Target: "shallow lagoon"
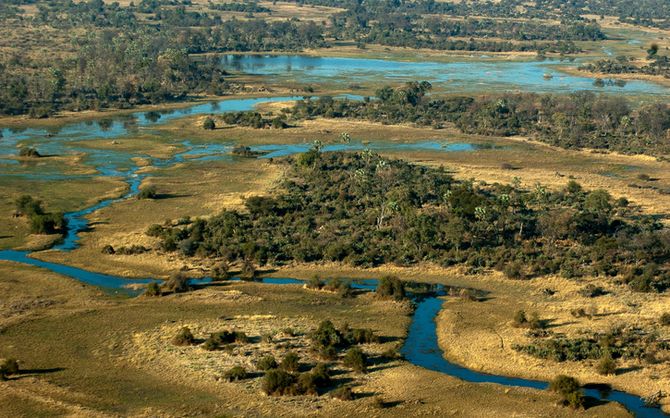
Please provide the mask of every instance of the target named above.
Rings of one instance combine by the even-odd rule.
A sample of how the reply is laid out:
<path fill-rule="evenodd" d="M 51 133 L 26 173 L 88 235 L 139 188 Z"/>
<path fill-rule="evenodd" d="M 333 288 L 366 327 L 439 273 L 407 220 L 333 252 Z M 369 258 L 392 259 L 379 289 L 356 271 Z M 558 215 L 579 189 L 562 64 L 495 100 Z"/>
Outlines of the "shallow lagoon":
<path fill-rule="evenodd" d="M 510 91 L 564 93 L 582 90 L 622 94 L 649 95 L 666 95 L 670 93 L 670 88 L 646 81 L 628 81 L 625 87 L 607 86 L 601 88 L 593 86 L 594 78 L 583 76 L 570 75 L 559 70 L 561 66 L 575 66 L 575 63 L 555 60 L 535 61 L 494 61 L 490 60 L 459 62 L 413 62 L 355 58 L 319 57 L 296 55 L 226 55 L 221 59 L 226 69 L 274 78 L 277 81 L 289 81 L 305 83 L 342 82 L 346 84 L 385 80 L 392 83 L 401 81 L 422 80 L 443 84 L 444 88 L 449 91 L 465 93 L 478 93 L 496 91 Z"/>

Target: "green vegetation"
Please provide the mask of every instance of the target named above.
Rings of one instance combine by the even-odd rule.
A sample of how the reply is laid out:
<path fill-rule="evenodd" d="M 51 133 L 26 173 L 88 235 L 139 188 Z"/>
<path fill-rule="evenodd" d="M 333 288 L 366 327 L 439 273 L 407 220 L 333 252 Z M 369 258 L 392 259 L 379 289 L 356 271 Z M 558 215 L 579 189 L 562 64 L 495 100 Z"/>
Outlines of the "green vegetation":
<path fill-rule="evenodd" d="M 273 356 L 271 354 L 260 359 L 256 366 L 258 370 L 265 371 L 276 369 L 279 367 L 277 362 Z"/>
<path fill-rule="evenodd" d="M 359 347 L 353 347 L 347 351 L 343 359 L 343 364 L 348 367 L 357 372 L 362 373 L 367 370 L 367 357 Z"/>
<path fill-rule="evenodd" d="M 9 376 L 17 374 L 19 371 L 19 367 L 18 363 L 15 359 L 10 358 L 6 359 L 0 359 L 0 380 L 6 380 Z"/>
<path fill-rule="evenodd" d="M 19 157 L 36 158 L 40 158 L 41 154 L 35 148 L 31 147 L 21 147 L 19 151 Z"/>
<path fill-rule="evenodd" d="M 172 344 L 178 346 L 182 346 L 195 345 L 196 341 L 191 331 L 188 327 L 184 327 L 172 338 Z"/>
<path fill-rule="evenodd" d="M 379 281 L 379 283 L 376 289 L 376 294 L 381 298 L 388 298 L 396 300 L 401 300 L 405 298 L 406 294 L 405 289 L 405 285 L 402 281 L 395 277 L 389 276 L 383 276 Z"/>
<path fill-rule="evenodd" d="M 352 101 L 347 99 L 336 99 L 326 96 L 313 100 L 309 98 L 299 102 L 286 112 L 295 120 L 318 117 L 363 119 L 390 124 L 410 122 L 419 125 L 440 128 L 447 124 L 453 124 L 463 132 L 470 134 L 504 136 L 525 135 L 537 140 L 565 148 L 592 148 L 653 155 L 668 155 L 670 151 L 666 138 L 670 129 L 670 107 L 664 104 L 650 104 L 635 108 L 623 97 L 597 95 L 591 92 L 581 91 L 565 95 L 535 94 L 507 94 L 477 97 L 453 96 L 441 98 L 427 95 L 432 86 L 425 82 L 409 82 L 401 88 L 384 87 L 376 92 L 377 100 Z"/>
<path fill-rule="evenodd" d="M 235 366 L 225 372 L 223 376 L 226 380 L 231 382 L 234 381 L 238 381 L 247 378 L 247 373 L 245 368 L 241 366 Z"/>
<path fill-rule="evenodd" d="M 576 409 L 584 407 L 584 398 L 581 392 L 581 387 L 579 383 L 575 378 L 563 375 L 559 375 L 550 383 L 549 390 L 558 393 L 562 398 L 564 403 Z"/>
<path fill-rule="evenodd" d="M 23 195 L 15 201 L 17 216 L 26 216 L 29 220 L 31 233 L 38 234 L 59 234 L 64 235 L 67 230 L 67 221 L 63 213 L 53 213 L 45 212 L 42 206 L 42 202 L 28 195 Z"/>
<path fill-rule="evenodd" d="M 287 172 L 281 188 L 284 192 L 273 197 L 256 197 L 246 201 L 246 211 L 227 210 L 207 220 L 199 219 L 188 225 L 162 228 L 162 249 L 181 252 L 184 256 L 215 257 L 234 262 L 280 265 L 289 262 L 337 261 L 364 267 L 388 263 L 405 266 L 430 261 L 445 266 L 463 263 L 473 270 L 489 267 L 504 272 L 509 263 L 518 263 L 525 278 L 561 273 L 565 276 L 576 277 L 586 274 L 617 278 L 639 291 L 663 291 L 670 286 L 670 275 L 666 267 L 670 256 L 668 230 L 652 218 L 617 208 L 608 193 L 602 190 L 587 191 L 549 190 L 537 184 L 532 190 L 521 189 L 519 185 L 479 184 L 454 180 L 443 168 L 432 169 L 397 160 L 388 160 L 368 151 L 360 153 L 323 153 L 314 150 L 312 166 L 304 166 L 304 156 L 286 160 Z M 393 298 L 402 295 L 393 289 Z"/>
<path fill-rule="evenodd" d="M 602 375 L 614 375 L 617 369 L 616 362 L 612 358 L 609 352 L 606 352 L 597 364 L 596 367 L 597 372 Z"/>
<path fill-rule="evenodd" d="M 163 290 L 173 293 L 182 293 L 191 290 L 191 288 L 189 284 L 190 280 L 183 272 L 179 271 L 171 274 L 167 281 L 164 282 L 163 286 Z"/>
<path fill-rule="evenodd" d="M 281 362 L 279 366 L 281 370 L 288 372 L 297 372 L 300 367 L 300 362 L 299 364 L 300 359 L 298 355 L 294 352 L 288 352 L 284 357 Z"/>
<path fill-rule="evenodd" d="M 156 199 L 158 196 L 157 190 L 155 186 L 149 186 L 142 188 L 137 195 L 137 199 Z"/>
<path fill-rule="evenodd" d="M 569 338 L 562 336 L 540 337 L 535 343 L 527 345 L 514 345 L 513 348 L 518 351 L 538 358 L 549 359 L 559 362 L 567 361 L 600 360 L 607 358 L 613 360 L 618 358 L 643 360 L 658 349 L 667 350 L 667 346 L 658 337 L 655 333 L 638 328 L 616 327 L 605 333 L 594 333 L 585 337 Z M 612 368 L 611 364 L 605 365 Z"/>
<path fill-rule="evenodd" d="M 214 130 L 216 127 L 215 120 L 210 117 L 206 117 L 203 123 L 203 129 L 208 130 Z"/>
<path fill-rule="evenodd" d="M 583 71 L 608 74 L 636 74 L 655 75 L 670 78 L 670 58 L 666 55 L 658 55 L 654 52 L 651 58 L 651 62 L 642 64 L 636 64 L 634 57 L 626 56 L 618 56 L 614 59 L 604 59 L 580 66 L 579 69 Z"/>

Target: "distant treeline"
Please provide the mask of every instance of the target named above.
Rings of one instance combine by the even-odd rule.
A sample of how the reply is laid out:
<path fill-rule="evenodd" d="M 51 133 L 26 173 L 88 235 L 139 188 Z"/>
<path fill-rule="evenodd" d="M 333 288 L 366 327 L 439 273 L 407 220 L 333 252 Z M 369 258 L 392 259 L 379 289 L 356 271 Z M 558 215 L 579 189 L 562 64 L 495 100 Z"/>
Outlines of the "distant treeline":
<path fill-rule="evenodd" d="M 160 249 L 170 252 L 176 251 L 188 257 L 210 257 L 243 264 L 278 265 L 294 262 L 342 262 L 350 265 L 368 267 L 390 264 L 405 266 L 426 262 L 447 266 L 463 264 L 474 272 L 489 268 L 501 271 L 511 278 L 520 279 L 555 274 L 570 278 L 586 275 L 600 275 L 628 284 L 637 291 L 663 291 L 669 287 L 670 233 L 659 223 L 628 208 L 626 199 L 615 200 L 604 190 L 585 191 L 573 180 L 561 191 L 550 191 L 539 185 L 527 191 L 516 185 L 486 185 L 454 180 L 443 168 L 436 169 L 383 158 L 369 151 L 357 153 L 323 153 L 316 144 L 310 151 L 277 164 L 289 164 L 278 195 L 246 199 L 246 211 L 228 210 L 208 219 L 151 226 L 146 233 L 160 238 Z"/>
<path fill-rule="evenodd" d="M 112 32 L 102 32 L 101 34 L 77 39 L 77 58 L 46 62 L 34 61 L 24 56 L 15 56 L 6 63 L 0 64 L 0 114 L 15 115 L 27 113 L 35 117 L 45 117 L 58 110 L 71 110 L 75 111 L 108 107 L 128 107 L 139 104 L 157 103 L 184 99 L 188 94 L 199 93 L 223 94 L 227 87 L 218 59 L 194 61 L 185 50 L 172 47 L 169 37 L 150 32 L 136 32 L 128 34 L 119 34 Z"/>
<path fill-rule="evenodd" d="M 433 14 L 464 17 L 475 16 L 482 16 L 498 18 L 531 19 L 543 19 L 565 21 L 586 20 L 583 15 L 595 15 L 599 17 L 610 16 L 615 16 L 622 22 L 646 26 L 664 28 L 670 27 L 670 3 L 666 0 L 641 0 L 637 1 L 623 0 L 536 0 L 532 2 L 525 0 L 472 1 L 449 2 L 434 0 L 367 0 L 364 7 L 376 10 L 385 9 L 400 13 L 413 13 L 427 15 Z M 286 0 L 293 1 L 299 4 L 306 4 L 345 8 L 350 10 L 360 6 L 360 0 Z"/>
<path fill-rule="evenodd" d="M 506 136 L 525 135 L 550 144 L 566 148 L 590 148 L 656 155 L 670 155 L 670 108 L 665 104 L 650 104 L 634 109 L 625 98 L 582 91 L 564 95 L 538 94 L 505 94 L 486 96 L 465 96 L 437 97 L 425 95 L 432 88 L 429 82 L 412 82 L 399 88 L 385 87 L 376 92 L 377 98 L 360 101 L 322 97 L 315 99 L 306 98 L 283 112 L 287 119 L 301 119 L 318 117 L 363 119 L 390 124 L 409 122 L 424 126 L 442 127 L 448 123 L 452 123 L 464 132 L 472 134 Z"/>

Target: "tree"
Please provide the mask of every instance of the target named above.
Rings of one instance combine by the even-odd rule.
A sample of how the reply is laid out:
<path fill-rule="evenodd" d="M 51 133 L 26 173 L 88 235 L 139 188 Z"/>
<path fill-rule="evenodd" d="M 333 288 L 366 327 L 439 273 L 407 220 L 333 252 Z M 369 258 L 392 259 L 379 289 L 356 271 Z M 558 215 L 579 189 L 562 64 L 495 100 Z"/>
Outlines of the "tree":
<path fill-rule="evenodd" d="M 206 117 L 204 120 L 203 125 L 203 129 L 208 130 L 213 130 L 217 127 L 216 126 L 214 119 L 210 117 Z"/>
<path fill-rule="evenodd" d="M 357 347 L 353 347 L 347 351 L 343 359 L 343 364 L 348 367 L 357 372 L 362 373 L 366 371 L 367 367 L 367 357 L 361 349 Z"/>
<path fill-rule="evenodd" d="M 596 369 L 599 374 L 604 375 L 615 375 L 617 368 L 616 362 L 613 360 L 610 352 L 606 351 L 603 356 L 598 363 Z"/>
<path fill-rule="evenodd" d="M 563 399 L 564 403 L 576 409 L 584 406 L 584 398 L 581 392 L 581 387 L 579 383 L 575 378 L 564 375 L 559 375 L 549 384 L 549 390 L 558 393 Z"/>
<path fill-rule="evenodd" d="M 19 372 L 19 365 L 17 360 L 10 358 L 5 359 L 0 359 L 0 380 L 5 380 L 8 376 L 16 374 Z"/>
<path fill-rule="evenodd" d="M 172 342 L 175 345 L 180 346 L 195 345 L 196 341 L 191 331 L 188 327 L 184 327 L 173 337 Z"/>
<path fill-rule="evenodd" d="M 189 282 L 190 280 L 183 272 L 179 271 L 172 273 L 167 281 L 163 284 L 163 288 L 169 292 L 178 293 L 186 292 L 190 290 Z"/>
<path fill-rule="evenodd" d="M 294 352 L 288 352 L 281 361 L 280 366 L 281 369 L 288 372 L 297 372 L 299 369 L 299 363 L 300 357 Z"/>

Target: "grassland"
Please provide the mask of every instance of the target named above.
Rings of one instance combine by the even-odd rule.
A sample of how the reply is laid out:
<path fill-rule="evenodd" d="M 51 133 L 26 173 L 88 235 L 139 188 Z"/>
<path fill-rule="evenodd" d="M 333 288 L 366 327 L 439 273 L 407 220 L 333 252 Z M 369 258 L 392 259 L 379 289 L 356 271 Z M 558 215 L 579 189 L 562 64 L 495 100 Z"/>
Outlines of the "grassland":
<path fill-rule="evenodd" d="M 506 389 L 493 385 L 473 385 L 397 361 L 372 367 L 369 373 L 362 377 L 348 373 L 336 375 L 339 382 L 353 382 L 357 399 L 350 402 L 332 400 L 328 396 L 300 398 L 274 398 L 260 394 L 256 388 L 257 378 L 235 383 L 215 381 L 213 367 L 195 367 L 207 353 L 196 347 L 182 353 L 159 342 L 170 336 L 164 334 L 180 325 L 190 325 L 195 331 L 235 325 L 253 336 L 262 328 L 273 329 L 281 324 L 290 324 L 299 332 L 309 331 L 317 322 L 316 318 L 332 318 L 339 324 L 346 322 L 355 327 L 371 327 L 391 344 L 399 344 L 409 320 L 405 305 L 371 299 L 371 295 L 347 299 L 325 293 L 307 291 L 295 285 L 271 287 L 255 284 L 239 284 L 208 288 L 185 295 L 125 300 L 90 294 L 91 290 L 57 275 L 30 268 L 29 277 L 35 277 L 30 295 L 22 294 L 25 284 L 1 274 L 2 288 L 24 300 L 35 294 L 47 294 L 53 298 L 60 298 L 78 307 L 73 309 L 52 309 L 44 317 L 32 316 L 5 328 L 0 337 L 0 356 L 14 356 L 21 359 L 24 373 L 0 384 L 0 414 L 10 416 L 148 416 L 210 416 L 233 415 L 256 416 L 381 416 L 430 415 L 489 416 L 518 413 L 534 416 L 570 416 L 572 412 L 555 404 L 553 395 L 525 389 Z M 625 412 L 613 403 L 588 409 L 583 416 L 627 416 Z M 372 404 L 377 395 L 385 401 L 386 409 L 379 409 Z M 16 267 L 2 263 L 0 267 L 6 274 Z M 222 354 L 213 362 L 225 360 L 226 355 Z"/>

